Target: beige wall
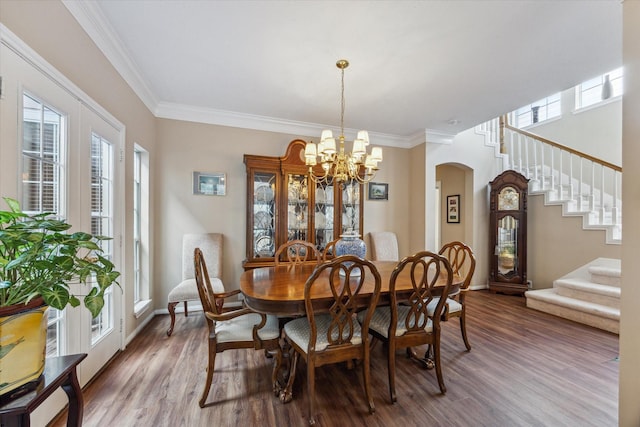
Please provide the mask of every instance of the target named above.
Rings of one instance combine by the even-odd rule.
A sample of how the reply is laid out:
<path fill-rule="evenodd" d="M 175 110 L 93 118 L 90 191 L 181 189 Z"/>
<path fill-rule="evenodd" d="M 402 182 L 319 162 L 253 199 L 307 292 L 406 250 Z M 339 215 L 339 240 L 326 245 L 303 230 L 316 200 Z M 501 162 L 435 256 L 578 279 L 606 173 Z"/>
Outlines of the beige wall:
<path fill-rule="evenodd" d="M 126 126 L 126 145 L 124 166 L 126 187 L 126 201 L 125 212 L 132 212 L 132 165 L 133 144 L 137 143 L 149 151 L 153 165 L 156 121 L 154 117 L 106 59 L 60 1 L 32 1 L 0 0 L 0 19 L 2 23 L 25 42 L 48 62 Z M 120 267 L 123 276 L 121 280 L 124 290 L 126 336 L 130 336 L 145 319 L 153 314 L 151 310 L 138 320 L 133 314 L 133 293 L 128 285 L 132 279 L 132 264 L 125 261 L 125 265 Z M 132 251 L 131 235 L 132 222 L 129 214 L 126 219 L 125 241 L 123 260 L 131 259 Z M 155 185 L 150 193 L 154 195 Z M 4 145 L 10 141 L 0 141 Z"/>
<path fill-rule="evenodd" d="M 605 244 L 605 231 L 593 230 L 585 231 L 582 227 L 583 217 L 562 217 L 562 206 L 544 206 L 544 196 L 536 196 L 528 195 L 527 221 L 528 231 L 527 260 L 527 278 L 533 282 L 533 289 L 552 288 L 553 281 L 565 275 L 599 257 L 621 259 L 622 246 Z"/>
<path fill-rule="evenodd" d="M 157 278 L 154 297 L 156 309 L 164 309 L 169 291 L 181 280 L 181 241 L 183 233 L 220 232 L 224 234 L 223 281 L 229 290 L 238 288 L 243 262 L 246 256 L 246 170 L 243 161 L 243 154 L 282 156 L 291 140 L 308 137 L 250 130 L 164 119 L 157 119 L 158 153 L 154 178 L 157 187 L 163 189 L 157 193 L 155 207 L 156 239 L 155 276 Z M 364 230 L 366 242 L 368 232 L 374 230 L 388 230 L 397 233 L 401 256 L 408 254 L 409 239 L 409 167 L 409 150 L 384 147 L 384 161 L 375 181 L 389 183 L 389 201 L 369 201 L 365 196 Z M 227 173 L 227 196 L 198 196 L 192 194 L 192 171 L 221 172 Z"/>
<path fill-rule="evenodd" d="M 639 190 L 640 176 L 640 109 L 640 37 L 640 1 L 625 1 L 623 5 L 623 55 L 625 71 L 623 109 L 622 151 L 623 155 L 623 215 L 624 219 L 622 262 L 622 284 L 620 338 L 619 425 L 623 427 L 636 427 L 640 425 L 640 345 L 640 286 L 638 278 L 640 277 L 640 263 L 637 258 L 640 253 L 640 223 L 637 219 L 640 211 L 640 194 Z"/>
<path fill-rule="evenodd" d="M 425 242 L 425 223 L 427 216 L 425 210 L 425 169 L 424 164 L 426 145 L 423 143 L 409 150 L 410 168 L 411 174 L 410 181 L 411 191 L 409 199 L 409 210 L 410 214 L 409 223 L 411 224 L 409 234 L 409 243 L 408 252 L 411 254 L 425 249 L 427 246 Z"/>

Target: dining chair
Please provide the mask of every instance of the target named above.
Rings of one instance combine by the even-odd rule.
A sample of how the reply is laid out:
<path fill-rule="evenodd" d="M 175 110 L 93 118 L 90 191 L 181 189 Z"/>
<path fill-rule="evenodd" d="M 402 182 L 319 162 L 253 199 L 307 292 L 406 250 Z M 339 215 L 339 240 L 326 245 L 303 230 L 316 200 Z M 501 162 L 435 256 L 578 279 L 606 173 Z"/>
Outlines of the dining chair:
<path fill-rule="evenodd" d="M 398 248 L 397 237 L 395 233 L 387 231 L 382 231 L 378 232 L 371 232 L 369 233 L 371 249 L 371 259 L 375 261 L 399 261 L 399 252 Z"/>
<path fill-rule="evenodd" d="M 357 360 L 361 361 L 366 399 L 370 413 L 376 412 L 370 385 L 370 358 L 369 335 L 366 333 L 371 316 L 380 296 L 381 282 L 380 274 L 371 262 L 352 255 L 343 255 L 318 265 L 306 282 L 304 292 L 306 316 L 289 321 L 284 326 L 285 338 L 294 351 L 287 390 L 291 390 L 295 377 L 297 363 L 300 356 L 306 361 L 309 417 L 309 425 L 315 424 L 316 403 L 315 394 L 315 368 L 323 365 Z M 314 307 L 312 298 L 320 293 L 327 297 L 322 309 Z M 356 318 L 356 311 L 366 308 L 369 315 L 362 317 L 361 325 Z M 364 286 L 369 277 L 373 278 L 373 288 Z M 368 298 L 361 296 L 364 292 L 371 292 Z M 362 307 L 364 297 L 366 307 Z"/>
<path fill-rule="evenodd" d="M 411 347 L 427 344 L 434 347 L 434 361 L 439 387 L 442 394 L 446 393 L 440 358 L 440 322 L 446 299 L 439 298 L 435 308 L 433 319 L 428 312 L 428 304 L 440 294 L 447 295 L 452 283 L 453 273 L 447 260 L 443 256 L 427 251 L 421 251 L 400 261 L 391 274 L 389 285 L 390 306 L 376 307 L 368 327 L 371 334 L 376 338 L 386 342 L 388 350 L 388 376 L 390 397 L 392 403 L 397 401 L 395 386 L 395 363 L 396 349 L 407 348 L 407 354 L 417 359 L 424 366 L 428 366 L 427 361 L 416 358 Z M 411 290 L 402 293 L 408 295 L 408 299 L 400 298 L 396 292 L 396 283 L 401 274 L 410 278 Z M 370 313 L 362 312 L 358 313 L 358 320 L 365 320 Z"/>
<path fill-rule="evenodd" d="M 322 261 L 322 256 L 315 246 L 309 242 L 301 240 L 291 240 L 279 246 L 275 254 L 275 266 L 285 264 L 290 265 L 294 265 L 307 262 L 314 262 L 318 263 Z"/>
<path fill-rule="evenodd" d="M 199 402 L 200 408 L 204 407 L 211 387 L 215 365 L 216 354 L 226 350 L 250 348 L 257 350 L 263 349 L 276 354 L 276 358 L 272 373 L 272 381 L 274 394 L 278 392 L 277 383 L 277 373 L 282 361 L 282 355 L 279 341 L 280 333 L 277 317 L 258 313 L 244 306 L 230 309 L 221 310 L 222 305 L 219 301 L 236 296 L 242 292 L 237 290 L 221 293 L 216 293 L 212 286 L 203 254 L 200 248 L 195 248 L 194 255 L 195 278 L 209 332 L 208 337 L 208 353 L 207 376 L 205 386 Z"/>
<path fill-rule="evenodd" d="M 454 241 L 443 245 L 438 254 L 445 256 L 450 263 L 453 273 L 459 277 L 463 278 L 463 282 L 458 293 L 447 298 L 447 307 L 445 311 L 443 321 L 455 317 L 459 318 L 462 337 L 467 350 L 471 350 L 471 346 L 468 339 L 466 329 L 466 319 L 465 296 L 469 289 L 470 283 L 475 270 L 476 260 L 472 249 L 464 243 L 459 241 Z"/>
<path fill-rule="evenodd" d="M 328 242 L 324 249 L 322 253 L 322 261 L 326 261 L 330 259 L 335 256 L 335 245 L 340 238 Z"/>
<path fill-rule="evenodd" d="M 195 279 L 194 271 L 193 254 L 196 247 L 200 248 L 204 256 L 208 263 L 210 275 L 209 278 L 215 292 L 220 293 L 224 292 L 224 286 L 221 280 L 222 272 L 223 235 L 219 233 L 193 233 L 184 235 L 182 241 L 182 277 L 181 282 L 170 291 L 168 295 L 168 311 L 170 315 L 170 326 L 166 334 L 171 337 L 175 324 L 175 308 L 180 302 L 184 302 L 184 309 L 185 317 L 189 315 L 187 305 L 189 301 L 199 301 L 199 295 Z"/>

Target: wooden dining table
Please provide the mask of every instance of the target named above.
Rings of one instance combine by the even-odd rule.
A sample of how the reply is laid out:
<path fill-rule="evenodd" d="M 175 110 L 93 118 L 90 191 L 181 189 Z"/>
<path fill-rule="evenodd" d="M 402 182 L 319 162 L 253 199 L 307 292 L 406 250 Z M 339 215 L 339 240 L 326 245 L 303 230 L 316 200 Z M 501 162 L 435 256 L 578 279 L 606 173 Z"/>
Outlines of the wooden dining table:
<path fill-rule="evenodd" d="M 244 296 L 244 301 L 247 306 L 257 312 L 285 317 L 297 317 L 306 315 L 304 293 L 305 283 L 317 264 L 313 262 L 295 265 L 283 265 L 258 268 L 244 271 L 240 278 L 240 288 Z M 378 304 L 382 306 L 390 304 L 389 283 L 391 275 L 398 262 L 392 261 L 372 261 L 381 276 L 381 291 Z M 314 287 L 311 297 L 314 310 L 322 311 L 327 310 L 334 300 L 328 284 L 328 270 L 319 279 L 326 277 L 327 287 L 319 286 Z M 404 294 L 407 299 L 413 289 L 409 269 L 405 268 L 396 279 L 396 294 L 401 301 Z M 374 280 L 373 275 L 365 273 L 365 282 L 362 294 L 364 307 L 366 304 L 365 300 L 372 294 L 374 287 Z M 454 275 L 449 292 L 450 296 L 458 293 L 463 282 L 463 277 Z M 291 390 L 284 390 L 279 384 L 274 384 L 275 389 L 280 389 L 280 400 L 285 403 L 291 400 Z M 436 286 L 444 288 L 446 281 L 446 277 L 440 277 Z M 286 378 L 282 383 L 287 383 Z"/>
<path fill-rule="evenodd" d="M 288 317 L 293 317 L 305 315 L 304 287 L 307 279 L 311 274 L 316 265 L 314 262 L 295 265 L 280 265 L 276 267 L 263 267 L 245 271 L 240 278 L 240 288 L 243 294 L 247 306 L 260 313 L 271 314 Z M 381 293 L 378 305 L 385 305 L 390 302 L 389 293 L 389 283 L 391 275 L 398 262 L 392 261 L 372 261 L 381 276 Z M 328 270 L 319 278 L 326 277 L 327 287 L 315 287 L 311 298 L 315 309 L 322 310 L 333 300 L 328 283 Z M 398 277 L 396 281 L 396 292 L 401 300 L 402 293 L 409 293 L 412 289 L 409 269 L 405 269 Z M 373 292 L 374 282 L 373 275 L 365 275 L 365 282 L 364 289 L 361 294 L 366 298 Z M 454 275 L 448 295 L 453 295 L 458 293 L 463 282 L 463 278 Z M 444 287 L 447 278 L 438 278 L 438 285 Z"/>

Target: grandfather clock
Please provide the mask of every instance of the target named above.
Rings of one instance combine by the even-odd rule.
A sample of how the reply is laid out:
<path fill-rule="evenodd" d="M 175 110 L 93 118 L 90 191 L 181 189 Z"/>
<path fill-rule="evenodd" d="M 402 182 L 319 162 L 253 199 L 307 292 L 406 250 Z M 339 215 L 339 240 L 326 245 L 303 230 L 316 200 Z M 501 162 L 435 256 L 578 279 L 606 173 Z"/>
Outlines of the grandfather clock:
<path fill-rule="evenodd" d="M 490 291 L 512 294 L 523 294 L 528 289 L 526 269 L 527 249 L 527 203 L 528 179 L 514 170 L 507 170 L 490 182 L 490 268 L 489 287 Z"/>

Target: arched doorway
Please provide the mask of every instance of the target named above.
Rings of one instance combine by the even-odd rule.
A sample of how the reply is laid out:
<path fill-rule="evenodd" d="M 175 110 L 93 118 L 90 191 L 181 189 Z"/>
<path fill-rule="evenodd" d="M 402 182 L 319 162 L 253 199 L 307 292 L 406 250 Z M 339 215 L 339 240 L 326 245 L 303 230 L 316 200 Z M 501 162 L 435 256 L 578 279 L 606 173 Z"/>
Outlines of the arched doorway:
<path fill-rule="evenodd" d="M 445 163 L 436 166 L 436 181 L 439 185 L 439 191 L 435 192 L 439 195 L 439 200 L 435 205 L 438 210 L 433 217 L 439 218 L 435 235 L 439 237 L 440 241 L 435 243 L 438 248 L 444 243 L 452 241 L 463 241 L 473 247 L 474 205 L 474 198 L 473 169 L 458 163 Z"/>

